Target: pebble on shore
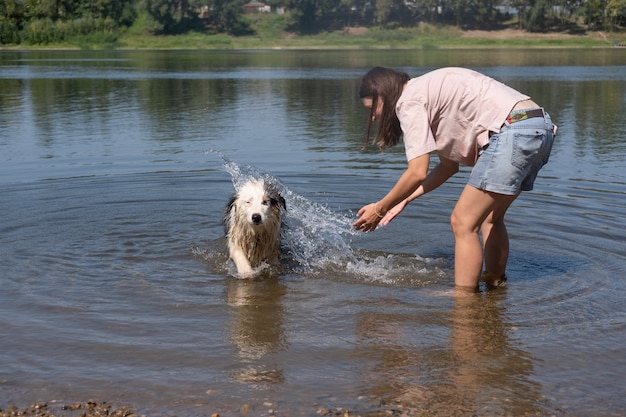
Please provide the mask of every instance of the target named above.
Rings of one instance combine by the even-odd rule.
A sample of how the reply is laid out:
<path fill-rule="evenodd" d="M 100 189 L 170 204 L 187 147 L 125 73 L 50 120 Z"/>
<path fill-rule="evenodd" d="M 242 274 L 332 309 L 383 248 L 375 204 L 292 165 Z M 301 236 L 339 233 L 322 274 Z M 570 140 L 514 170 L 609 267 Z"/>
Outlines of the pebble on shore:
<path fill-rule="evenodd" d="M 146 417 L 144 416 L 137 416 L 134 411 L 126 407 L 115 408 L 111 404 L 89 400 L 83 403 L 59 404 L 53 401 L 50 405 L 47 403 L 41 403 L 33 404 L 28 407 L 23 409 L 19 409 L 15 406 L 11 406 L 6 409 L 0 409 L 0 417 L 101 417 Z"/>
<path fill-rule="evenodd" d="M 16 406 L 11 406 L 5 409 L 0 409 L 0 417 L 149 417 L 143 414 L 139 415 L 129 407 L 124 406 L 116 407 L 109 403 L 89 400 L 85 402 L 73 403 L 65 404 L 55 401 L 36 403 L 21 409 Z M 334 408 L 318 407 L 316 414 L 322 417 L 410 417 L 415 414 L 405 412 L 398 409 L 391 409 L 387 408 L 366 413 L 367 414 L 356 413 L 344 408 Z M 239 409 L 239 415 L 248 415 L 253 408 L 246 404 Z M 270 417 L 280 417 L 271 409 L 262 415 Z M 211 413 L 210 417 L 221 417 L 219 413 Z M 271 406 L 271 402 L 263 405 Z M 285 414 L 288 416 L 292 414 Z"/>

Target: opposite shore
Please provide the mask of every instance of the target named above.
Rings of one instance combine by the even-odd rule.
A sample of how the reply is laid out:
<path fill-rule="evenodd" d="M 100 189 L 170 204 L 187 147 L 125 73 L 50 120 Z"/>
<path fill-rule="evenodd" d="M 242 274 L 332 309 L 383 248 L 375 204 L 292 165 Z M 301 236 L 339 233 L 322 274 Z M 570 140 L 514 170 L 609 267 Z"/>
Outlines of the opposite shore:
<path fill-rule="evenodd" d="M 102 44 L 91 42 L 89 38 L 77 39 L 61 44 L 39 45 L 21 45 L 5 46 L 0 49 L 7 50 L 99 49 L 105 50 L 176 49 L 251 50 L 275 49 L 461 49 L 484 48 L 605 48 L 626 47 L 626 32 L 583 31 L 575 34 L 567 32 L 533 33 L 511 28 L 490 31 L 470 30 L 465 31 L 458 28 L 428 25 L 421 25 L 415 28 L 387 30 L 358 27 L 351 27 L 338 31 L 321 33 L 314 35 L 299 35 L 282 31 L 270 31 L 259 28 L 254 35 L 244 36 L 233 36 L 222 34 L 214 34 L 190 33 L 182 35 L 152 35 L 142 31 L 129 31 L 119 36 L 115 42 Z"/>

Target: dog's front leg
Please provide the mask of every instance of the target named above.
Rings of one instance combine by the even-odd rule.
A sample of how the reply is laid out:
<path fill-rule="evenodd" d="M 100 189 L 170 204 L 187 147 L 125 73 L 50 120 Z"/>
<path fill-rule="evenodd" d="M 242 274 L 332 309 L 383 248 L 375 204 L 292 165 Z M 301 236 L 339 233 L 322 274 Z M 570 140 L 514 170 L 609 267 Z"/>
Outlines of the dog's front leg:
<path fill-rule="evenodd" d="M 254 271 L 250 264 L 249 260 L 242 249 L 238 247 L 230 247 L 230 257 L 233 261 L 236 267 L 238 273 L 241 277 L 248 278 L 254 276 Z"/>

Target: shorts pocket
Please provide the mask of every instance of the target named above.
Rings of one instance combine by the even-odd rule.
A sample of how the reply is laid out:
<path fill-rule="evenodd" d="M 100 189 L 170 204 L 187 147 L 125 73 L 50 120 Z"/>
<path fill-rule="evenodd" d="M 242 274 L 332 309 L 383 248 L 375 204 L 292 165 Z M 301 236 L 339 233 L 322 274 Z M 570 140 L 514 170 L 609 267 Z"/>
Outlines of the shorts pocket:
<path fill-rule="evenodd" d="M 522 132 L 517 132 L 514 134 L 513 145 L 511 160 L 511 164 L 520 169 L 524 169 L 536 163 L 538 159 L 543 161 L 543 149 L 547 136 L 544 130 L 529 130 Z"/>

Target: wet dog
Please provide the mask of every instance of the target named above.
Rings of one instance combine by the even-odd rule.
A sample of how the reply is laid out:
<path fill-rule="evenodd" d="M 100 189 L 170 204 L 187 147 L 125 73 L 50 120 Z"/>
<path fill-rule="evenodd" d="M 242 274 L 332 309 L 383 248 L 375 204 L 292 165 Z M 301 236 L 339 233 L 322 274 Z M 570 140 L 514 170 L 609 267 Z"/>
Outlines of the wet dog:
<path fill-rule="evenodd" d="M 277 265 L 281 239 L 282 217 L 283 211 L 286 210 L 286 202 L 275 186 L 266 180 L 250 180 L 243 184 L 230 200 L 226 208 L 224 216 L 224 224 L 230 258 L 234 262 L 238 274 L 243 277 L 251 277 L 255 275 L 255 270 L 264 262 L 270 265 Z"/>

